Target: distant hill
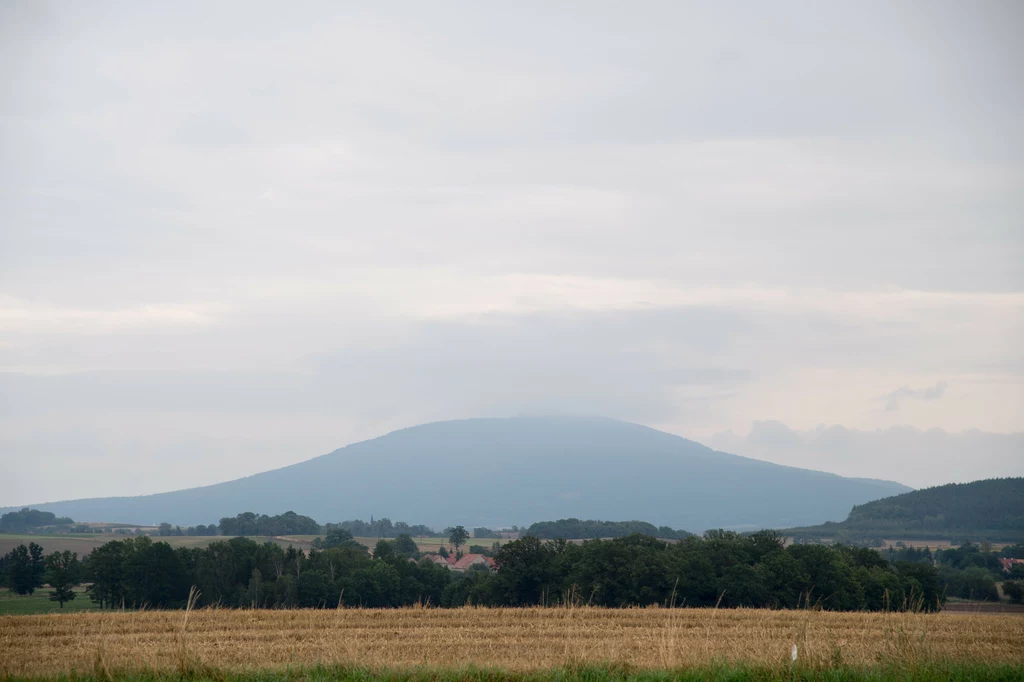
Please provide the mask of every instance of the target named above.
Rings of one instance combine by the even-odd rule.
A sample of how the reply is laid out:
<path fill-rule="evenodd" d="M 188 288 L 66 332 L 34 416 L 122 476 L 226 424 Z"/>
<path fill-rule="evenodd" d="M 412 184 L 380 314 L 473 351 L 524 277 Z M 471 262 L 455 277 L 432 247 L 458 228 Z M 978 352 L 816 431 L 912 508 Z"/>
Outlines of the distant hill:
<path fill-rule="evenodd" d="M 250 509 L 273 515 L 291 510 L 324 522 L 371 516 L 416 520 L 439 529 L 452 524 L 493 527 L 559 518 L 640 519 L 662 526 L 699 532 L 716 527 L 743 529 L 805 525 L 844 518 L 851 506 L 910 490 L 895 482 L 850 478 L 778 465 L 719 452 L 680 437 L 638 425 L 606 418 L 543 418 L 477 419 L 433 423 L 397 431 L 297 464 L 221 484 L 146 496 L 79 500 L 27 505 L 80 520 L 153 524 L 165 521 L 183 526 L 209 523 Z"/>
<path fill-rule="evenodd" d="M 1024 478 L 997 478 L 962 484 L 951 484 L 919 490 L 855 506 L 844 522 L 790 529 L 783 532 L 794 536 L 858 540 L 871 538 L 961 541 L 965 539 L 1016 542 L 1024 540 Z"/>

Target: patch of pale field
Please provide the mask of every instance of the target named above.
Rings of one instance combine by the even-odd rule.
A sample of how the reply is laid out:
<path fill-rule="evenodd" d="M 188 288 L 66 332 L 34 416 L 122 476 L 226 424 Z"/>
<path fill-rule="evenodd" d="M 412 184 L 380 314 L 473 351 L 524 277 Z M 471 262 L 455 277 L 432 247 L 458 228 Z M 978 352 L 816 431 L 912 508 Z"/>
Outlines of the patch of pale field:
<path fill-rule="evenodd" d="M 922 548 L 928 548 L 932 550 L 941 549 L 948 549 L 961 546 L 961 543 L 942 540 L 883 540 L 885 548 L 896 548 L 897 542 L 902 542 L 905 547 Z M 992 551 L 999 551 L 1005 547 L 1010 543 L 989 543 L 989 546 Z"/>
<path fill-rule="evenodd" d="M 451 545 L 447 538 L 435 537 L 412 537 L 421 553 L 437 553 L 442 545 L 451 550 Z M 489 548 L 496 542 L 503 544 L 509 542 L 507 539 L 495 538 L 471 538 L 460 549 L 463 553 L 468 552 L 470 545 L 480 545 Z M 367 547 L 372 551 L 378 541 L 378 538 L 364 537 L 356 537 L 353 539 Z M 306 536 L 295 536 L 300 538 Z M 394 538 L 388 538 L 390 541 Z"/>
<path fill-rule="evenodd" d="M 5 554 L 22 544 L 27 545 L 34 542 L 42 546 L 46 554 L 58 551 L 70 550 L 83 556 L 106 542 L 123 539 L 127 536 L 108 534 L 81 534 L 47 535 L 0 534 L 0 554 Z"/>
<path fill-rule="evenodd" d="M 0 554 L 5 554 L 19 545 L 34 542 L 43 547 L 44 553 L 48 554 L 57 551 L 71 550 L 83 557 L 94 549 L 108 542 L 131 539 L 137 536 L 107 533 L 103 534 L 24 535 L 0 534 Z M 231 540 L 229 536 L 158 536 L 154 535 L 150 538 L 155 542 L 166 542 L 173 548 L 184 547 L 204 548 L 214 542 Z M 274 542 L 282 547 L 293 546 L 297 549 L 308 551 L 315 536 L 274 537 L 265 536 L 252 536 L 248 538 L 257 543 Z"/>
<path fill-rule="evenodd" d="M 420 608 L 389 610 L 198 610 L 185 617 L 184 612 L 118 612 L 0 617 L 0 675 L 47 675 L 98 670 L 180 669 L 183 662 L 229 670 L 250 670 L 302 665 L 353 664 L 371 666 L 492 666 L 515 670 L 531 670 L 583 663 L 626 663 L 642 668 L 668 668 L 730 662 L 769 666 L 787 665 L 795 643 L 802 664 L 821 666 L 957 662 L 1024 663 L 1024 618 L 1009 616 L 839 613 L 803 611 L 688 609 L 539 609 L 493 609 L 469 607 L 451 610 Z"/>

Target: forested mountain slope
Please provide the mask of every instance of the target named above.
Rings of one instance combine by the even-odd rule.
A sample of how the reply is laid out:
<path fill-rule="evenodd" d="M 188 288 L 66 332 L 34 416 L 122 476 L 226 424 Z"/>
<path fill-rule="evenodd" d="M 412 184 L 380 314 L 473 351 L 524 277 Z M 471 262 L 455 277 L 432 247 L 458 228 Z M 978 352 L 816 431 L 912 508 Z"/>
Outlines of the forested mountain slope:
<path fill-rule="evenodd" d="M 785 532 L 796 536 L 849 538 L 854 540 L 866 538 L 909 539 L 946 539 L 957 542 L 967 539 L 1017 541 L 1024 540 L 1024 477 L 981 480 L 963 484 L 951 484 L 919 490 L 854 506 L 845 521 L 813 527 L 791 529 Z"/>

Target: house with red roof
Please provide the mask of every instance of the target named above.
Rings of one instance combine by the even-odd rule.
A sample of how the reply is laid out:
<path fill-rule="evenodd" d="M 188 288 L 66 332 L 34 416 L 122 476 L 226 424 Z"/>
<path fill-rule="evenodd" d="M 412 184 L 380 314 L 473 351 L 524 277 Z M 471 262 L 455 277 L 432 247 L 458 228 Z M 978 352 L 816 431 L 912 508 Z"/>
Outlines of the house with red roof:
<path fill-rule="evenodd" d="M 1014 566 L 1024 566 L 1024 559 L 1004 558 L 1000 558 L 999 560 L 1002 565 L 1004 573 L 1010 573 Z"/>
<path fill-rule="evenodd" d="M 425 554 L 420 560 L 426 560 L 454 571 L 463 572 L 475 566 L 484 566 L 491 570 L 495 570 L 495 563 L 492 558 L 482 554 L 466 554 L 457 560 L 453 554 L 447 557 L 443 557 L 437 554 Z"/>
<path fill-rule="evenodd" d="M 495 570 L 495 563 L 492 558 L 482 554 L 466 554 L 459 559 L 456 563 L 452 565 L 452 570 L 461 571 L 469 570 L 472 566 L 483 566 L 490 570 Z"/>

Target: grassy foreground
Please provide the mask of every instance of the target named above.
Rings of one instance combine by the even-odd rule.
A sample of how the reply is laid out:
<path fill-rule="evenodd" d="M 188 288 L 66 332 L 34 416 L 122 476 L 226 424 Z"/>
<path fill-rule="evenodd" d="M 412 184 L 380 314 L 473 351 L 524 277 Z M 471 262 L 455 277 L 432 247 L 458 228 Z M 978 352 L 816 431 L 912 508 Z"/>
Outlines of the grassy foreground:
<path fill-rule="evenodd" d="M 567 667 L 534 671 L 511 671 L 495 668 L 434 668 L 424 667 L 397 669 L 342 666 L 320 666 L 237 672 L 225 671 L 210 667 L 167 672 L 147 671 L 134 673 L 103 670 L 82 674 L 59 675 L 55 677 L 30 677 L 0 676 L 4 682 L 175 682 L 206 680 L 217 682 L 294 682 L 300 680 L 311 682 L 665 682 L 1009 682 L 1024 679 L 1024 666 L 976 664 L 946 664 L 912 668 L 881 667 L 857 668 L 845 667 L 818 669 L 795 666 L 762 667 L 735 665 L 714 665 L 666 670 L 633 668 L 621 665 Z"/>
<path fill-rule="evenodd" d="M 91 601 L 83 586 L 74 588 L 76 598 L 61 607 L 59 603 L 49 600 L 51 589 L 48 587 L 38 588 L 32 595 L 19 595 L 6 589 L 0 589 L 0 616 L 7 615 L 25 615 L 57 613 L 97 610 L 97 605 Z"/>
<path fill-rule="evenodd" d="M 144 612 L 94 612 L 0 617 L 0 679 L 140 680 L 216 679 L 224 682 L 291 679 L 390 680 L 397 682 L 443 682 L 454 680 L 553 682 L 684 679 L 744 680 L 1024 680 L 1024 618 L 1015 615 L 935 614 L 640 608 L 629 609 L 565 608 L 492 609 L 467 607 L 459 609 L 224 610 Z M 791 662 L 792 646 L 798 646 L 798 661 Z"/>

